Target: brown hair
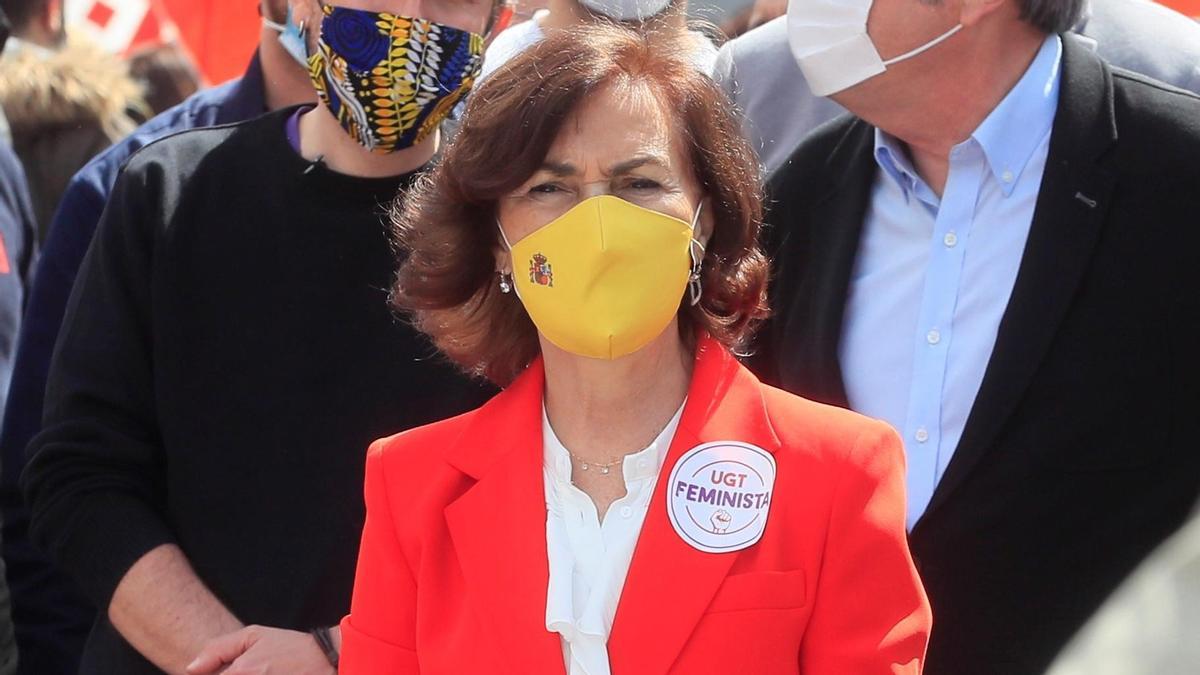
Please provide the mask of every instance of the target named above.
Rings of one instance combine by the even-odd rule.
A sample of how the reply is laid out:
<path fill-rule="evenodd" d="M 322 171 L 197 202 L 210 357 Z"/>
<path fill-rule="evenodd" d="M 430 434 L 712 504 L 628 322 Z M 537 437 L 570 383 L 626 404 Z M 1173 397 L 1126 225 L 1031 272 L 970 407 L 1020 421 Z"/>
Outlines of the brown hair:
<path fill-rule="evenodd" d="M 630 28 L 604 23 L 577 30 L 556 32 L 500 67 L 470 98 L 459 131 L 438 165 L 399 199 L 391 214 L 397 239 L 405 253 L 391 297 L 395 309 L 411 312 L 416 328 L 430 336 L 439 349 L 466 371 L 506 386 L 540 353 L 536 330 L 517 296 L 499 292 L 494 253 L 501 245 L 495 219 L 498 201 L 522 185 L 543 162 L 565 120 L 587 95 L 613 82 L 647 85 L 677 122 L 698 183 L 709 198 L 714 225 L 703 264 L 703 296 L 697 307 L 681 302 L 680 329 L 688 340 L 700 328 L 733 350 L 746 342 L 754 326 L 766 316 L 767 262 L 757 244 L 762 208 L 759 169 L 725 92 L 697 68 L 685 45 L 666 45 Z"/>

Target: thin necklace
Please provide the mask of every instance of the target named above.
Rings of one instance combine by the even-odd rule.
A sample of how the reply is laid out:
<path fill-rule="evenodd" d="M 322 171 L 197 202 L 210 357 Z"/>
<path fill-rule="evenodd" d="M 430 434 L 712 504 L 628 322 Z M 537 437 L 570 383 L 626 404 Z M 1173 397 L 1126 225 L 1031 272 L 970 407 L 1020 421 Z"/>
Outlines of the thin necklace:
<path fill-rule="evenodd" d="M 599 469 L 599 473 L 603 475 L 609 475 L 612 468 L 622 463 L 625 458 L 621 457 L 606 463 L 600 463 L 590 462 L 572 453 L 568 450 L 567 452 L 572 459 L 579 463 L 579 467 L 581 471 L 588 471 L 594 467 Z"/>
<path fill-rule="evenodd" d="M 570 458 L 579 464 L 580 471 L 589 471 L 593 468 L 598 468 L 601 475 L 608 475 L 612 474 L 611 469 L 623 463 L 628 455 L 622 456 L 604 463 L 591 462 L 575 454 L 560 443 L 567 452 Z M 656 443 L 663 430 L 671 423 L 680 412 L 686 404 L 686 396 L 684 402 L 672 417 L 659 430 L 651 444 Z M 571 481 L 573 485 L 575 481 Z"/>

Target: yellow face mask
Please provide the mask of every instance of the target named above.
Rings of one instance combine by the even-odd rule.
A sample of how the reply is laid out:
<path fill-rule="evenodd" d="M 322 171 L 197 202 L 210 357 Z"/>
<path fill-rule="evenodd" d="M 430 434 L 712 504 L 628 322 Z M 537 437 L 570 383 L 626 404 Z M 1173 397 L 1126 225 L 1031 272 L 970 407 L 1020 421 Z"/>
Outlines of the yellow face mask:
<path fill-rule="evenodd" d="M 527 312 L 542 335 L 557 347 L 577 355 L 600 359 L 615 359 L 637 351 L 660 335 L 676 315 L 685 289 L 691 284 L 691 304 L 699 302 L 699 270 L 704 248 L 693 238 L 700 211 L 699 207 L 691 223 L 606 195 L 587 199 L 553 221 L 512 245 L 504 238 L 511 251 L 515 288 Z"/>

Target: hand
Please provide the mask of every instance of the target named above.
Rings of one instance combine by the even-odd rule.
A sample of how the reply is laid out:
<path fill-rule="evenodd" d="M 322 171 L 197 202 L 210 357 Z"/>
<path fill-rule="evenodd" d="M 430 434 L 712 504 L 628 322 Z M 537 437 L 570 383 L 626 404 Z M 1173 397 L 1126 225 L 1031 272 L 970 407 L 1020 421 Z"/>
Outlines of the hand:
<path fill-rule="evenodd" d="M 212 675 L 218 673 L 225 675 L 336 675 L 336 671 L 309 633 L 253 625 L 209 641 L 196 658 L 187 668 L 188 675 Z"/>

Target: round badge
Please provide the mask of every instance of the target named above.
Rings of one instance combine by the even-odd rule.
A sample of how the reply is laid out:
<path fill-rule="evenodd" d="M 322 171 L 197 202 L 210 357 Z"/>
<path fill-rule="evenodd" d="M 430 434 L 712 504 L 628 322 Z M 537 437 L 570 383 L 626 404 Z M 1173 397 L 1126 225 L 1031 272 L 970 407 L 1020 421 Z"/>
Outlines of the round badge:
<path fill-rule="evenodd" d="M 698 550 L 715 553 L 738 551 L 754 544 L 760 539 L 765 529 L 776 472 L 775 458 L 768 452 L 750 444 L 733 441 L 719 441 L 704 444 L 690 450 L 681 457 L 672 469 L 668 486 L 668 515 L 674 529 L 683 540 Z"/>

